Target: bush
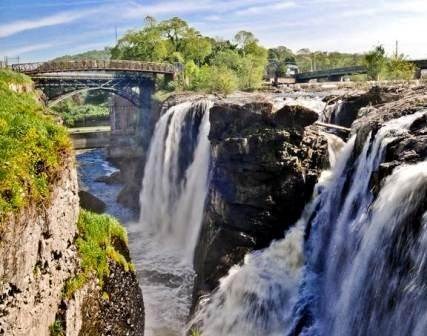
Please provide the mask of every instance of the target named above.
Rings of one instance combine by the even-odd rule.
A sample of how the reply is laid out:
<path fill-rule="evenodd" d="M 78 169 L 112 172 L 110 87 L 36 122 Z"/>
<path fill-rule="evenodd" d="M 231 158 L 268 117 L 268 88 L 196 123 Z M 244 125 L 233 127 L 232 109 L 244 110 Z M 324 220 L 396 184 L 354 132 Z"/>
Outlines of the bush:
<path fill-rule="evenodd" d="M 39 101 L 37 96 L 28 84 L 31 84 L 31 79 L 21 74 L 17 74 L 7 70 L 0 70 L 0 218 L 9 212 L 18 210 L 32 202 L 38 203 L 47 201 L 49 197 L 51 184 L 59 175 L 63 167 L 64 159 L 69 157 L 72 148 L 66 129 L 56 123 L 53 118 L 47 115 L 48 111 Z"/>
<path fill-rule="evenodd" d="M 225 67 L 210 67 L 210 75 L 208 81 L 207 87 L 210 92 L 217 92 L 225 94 L 228 94 L 236 90 L 238 86 L 238 81 L 236 76 L 233 71 Z"/>
<path fill-rule="evenodd" d="M 64 123 L 67 127 L 73 127 L 93 121 L 109 121 L 109 108 L 105 105 L 94 105 L 90 104 L 80 105 L 76 104 L 69 100 L 63 102 L 52 108 L 62 119 Z"/>

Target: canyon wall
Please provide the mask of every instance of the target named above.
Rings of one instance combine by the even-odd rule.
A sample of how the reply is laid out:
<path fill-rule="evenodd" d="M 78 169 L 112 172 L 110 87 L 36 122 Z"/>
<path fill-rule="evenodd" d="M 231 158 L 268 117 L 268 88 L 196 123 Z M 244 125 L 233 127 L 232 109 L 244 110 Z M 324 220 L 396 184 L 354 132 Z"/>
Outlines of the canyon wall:
<path fill-rule="evenodd" d="M 299 106 L 286 106 L 276 111 L 268 100 L 253 97 L 246 101 L 224 100 L 216 101 L 210 113 L 211 129 L 209 136 L 212 148 L 212 167 L 210 188 L 194 263 L 197 276 L 194 289 L 194 305 L 200 296 L 211 292 L 218 284 L 219 279 L 226 275 L 231 266 L 241 262 L 245 254 L 253 250 L 267 247 L 272 240 L 282 238 L 285 232 L 300 216 L 306 202 L 310 199 L 314 186 L 321 171 L 328 166 L 327 140 L 317 128 L 311 126 L 318 118 L 317 113 Z"/>

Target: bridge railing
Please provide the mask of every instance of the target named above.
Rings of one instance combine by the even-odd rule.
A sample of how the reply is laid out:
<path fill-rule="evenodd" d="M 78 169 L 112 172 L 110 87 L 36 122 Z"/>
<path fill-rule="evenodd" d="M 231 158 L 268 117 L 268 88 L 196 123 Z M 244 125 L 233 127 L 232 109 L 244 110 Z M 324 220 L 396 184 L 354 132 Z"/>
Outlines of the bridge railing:
<path fill-rule="evenodd" d="M 340 76 L 356 74 L 361 74 L 366 73 L 367 69 L 363 66 L 354 66 L 350 67 L 337 68 L 326 70 L 321 70 L 309 72 L 300 73 L 296 75 L 297 80 L 298 79 L 305 79 L 324 78 L 334 76 Z"/>
<path fill-rule="evenodd" d="M 147 72 L 154 73 L 173 74 L 179 71 L 176 66 L 168 63 L 140 62 L 141 61 L 115 60 L 78 60 L 74 61 L 56 61 L 32 63 L 13 64 L 11 68 L 15 71 L 27 74 L 49 73 L 58 72 L 83 71 L 124 71 Z"/>

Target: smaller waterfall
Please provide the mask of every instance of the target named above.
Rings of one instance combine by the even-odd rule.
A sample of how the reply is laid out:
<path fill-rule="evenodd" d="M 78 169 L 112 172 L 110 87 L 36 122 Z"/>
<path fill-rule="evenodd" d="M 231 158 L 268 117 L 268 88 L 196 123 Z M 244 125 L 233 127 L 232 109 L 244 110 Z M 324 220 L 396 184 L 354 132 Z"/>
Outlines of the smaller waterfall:
<path fill-rule="evenodd" d="M 384 185 L 377 200 L 372 206 L 374 197 L 370 189 L 371 177 L 378 168 L 383 159 L 386 147 L 398 136 L 404 134 L 415 120 L 423 116 L 423 111 L 389 121 L 379 130 L 375 136 L 369 135 L 360 154 L 354 162 L 346 160 L 337 164 L 338 172 L 330 185 L 319 197 L 319 208 L 310 223 L 311 232 L 305 251 L 307 265 L 298 306 L 307 316 L 307 309 L 303 306 L 310 307 L 308 315 L 315 322 L 303 335 L 413 335 L 407 332 L 393 333 L 393 319 L 385 307 L 372 307 L 383 300 L 390 303 L 395 300 L 394 305 L 399 305 L 400 298 L 384 293 L 384 297 L 373 297 L 387 286 L 392 286 L 389 280 L 394 278 L 410 287 L 410 282 L 398 275 L 393 276 L 393 269 L 388 269 L 389 275 L 377 280 L 372 272 L 377 267 L 386 269 L 389 265 L 381 264 L 381 258 L 369 260 L 365 258 L 368 250 L 363 244 L 364 239 L 372 244 L 369 248 L 373 254 L 381 254 L 384 250 L 384 244 L 390 244 L 394 248 L 398 247 L 392 239 L 383 243 L 377 242 L 369 229 L 381 224 L 375 219 L 386 215 L 386 207 L 396 214 L 401 213 L 407 215 L 410 210 L 400 200 L 380 196 L 390 192 L 390 187 Z M 422 189 L 420 185 L 401 179 L 402 185 L 394 185 L 396 196 L 407 197 L 405 187 L 411 188 L 413 194 Z M 359 289 L 364 288 L 369 294 L 364 296 L 360 290 L 356 295 L 357 290 L 350 285 L 356 281 Z M 359 258 L 367 263 L 365 269 L 354 263 Z M 383 199 L 387 205 L 377 209 L 376 205 Z M 345 146 L 353 147 L 355 139 L 354 136 Z M 384 322 L 384 329 L 378 327 Z M 367 271 L 364 280 L 362 273 Z M 358 305 L 365 308 L 356 309 Z M 389 218 L 390 226 L 393 218 Z M 404 323 L 395 319 L 397 323 Z"/>
<path fill-rule="evenodd" d="M 369 135 L 358 157 L 354 158 L 356 136 L 352 137 L 342 148 L 338 157 L 331 155 L 332 172 L 325 172 L 317 185 L 312 203 L 307 206 L 300 220 L 281 241 L 273 242 L 269 248 L 246 256 L 244 265 L 232 267 L 227 277 L 221 279 L 219 288 L 209 297 L 201 301 L 201 308 L 190 325 L 199 327 L 203 336 L 229 335 L 264 336 L 330 336 L 425 335 L 427 324 L 427 291 L 426 287 L 427 261 L 427 214 L 425 206 L 427 191 L 427 162 L 399 167 L 386 179 L 375 201 L 370 186 L 371 178 L 383 160 L 387 146 L 399 136 L 405 134 L 414 121 L 424 116 L 424 111 L 389 121 L 374 135 Z M 340 144 L 329 137 L 329 149 L 340 148 Z M 304 242 L 304 235 L 309 239 Z"/>
<path fill-rule="evenodd" d="M 300 282 L 302 277 L 302 267 L 304 263 L 304 239 L 306 224 L 317 207 L 317 199 L 307 206 L 300 220 L 286 234 L 284 239 L 274 242 L 266 249 L 246 255 L 243 265 L 231 268 L 227 276 L 221 279 L 219 288 L 210 296 L 202 299 L 200 303 L 200 308 L 193 319 L 189 324 L 190 328 L 198 328 L 203 336 L 216 336 L 220 335 L 235 336 L 263 336 L 268 335 L 273 336 L 286 335 L 285 330 L 291 330 L 293 323 L 293 308 L 297 302 Z M 328 141 L 331 167 L 335 165 L 335 158 L 342 149 L 343 141 L 339 138 L 330 134 Z M 314 193 L 320 192 L 329 182 L 331 175 L 329 171 L 325 171 L 320 178 Z"/>
<path fill-rule="evenodd" d="M 143 225 L 145 230 L 151 233 L 155 239 L 162 242 L 163 246 L 178 251 L 186 261 L 192 261 L 193 253 L 199 232 L 208 185 L 210 158 L 210 144 L 208 138 L 210 128 L 209 117 L 209 111 L 212 105 L 211 101 L 202 101 L 194 103 L 187 102 L 174 106 L 165 113 L 157 123 L 150 147 L 142 184 L 141 201 L 141 214 L 140 221 Z"/>

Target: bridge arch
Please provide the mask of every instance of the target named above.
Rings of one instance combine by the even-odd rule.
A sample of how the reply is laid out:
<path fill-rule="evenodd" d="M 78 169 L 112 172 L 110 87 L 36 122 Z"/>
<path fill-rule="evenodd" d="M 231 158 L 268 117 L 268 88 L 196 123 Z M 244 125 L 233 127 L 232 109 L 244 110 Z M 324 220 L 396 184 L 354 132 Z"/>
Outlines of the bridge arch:
<path fill-rule="evenodd" d="M 129 93 L 124 90 L 120 90 L 115 88 L 103 87 L 89 87 L 87 88 L 77 89 L 60 95 L 55 97 L 48 98 L 47 106 L 53 107 L 61 102 L 78 94 L 93 91 L 105 91 L 114 94 L 123 98 L 133 104 L 136 108 L 140 108 L 141 106 L 138 100 L 138 97 L 131 97 Z"/>

